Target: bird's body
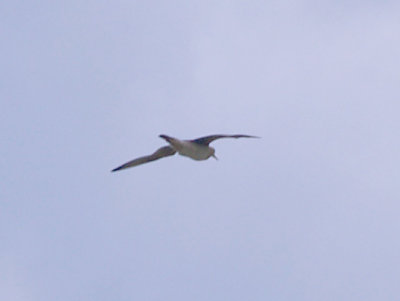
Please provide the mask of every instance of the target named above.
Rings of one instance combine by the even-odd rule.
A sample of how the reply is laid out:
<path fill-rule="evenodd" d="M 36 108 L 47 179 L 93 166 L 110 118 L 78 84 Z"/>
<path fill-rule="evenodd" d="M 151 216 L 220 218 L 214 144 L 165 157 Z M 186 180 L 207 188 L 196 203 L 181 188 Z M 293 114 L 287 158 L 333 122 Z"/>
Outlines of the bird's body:
<path fill-rule="evenodd" d="M 182 140 L 164 135 L 160 135 L 160 137 L 166 140 L 180 155 L 184 156 L 189 157 L 195 160 L 205 160 L 214 154 L 215 150 L 207 145 L 198 144 L 190 140 Z"/>
<path fill-rule="evenodd" d="M 185 145 L 186 144 L 184 148 L 177 152 L 181 155 L 192 158 L 192 159 L 200 161 L 202 160 L 206 160 L 212 156 L 214 156 L 215 150 L 214 148 L 208 146 L 194 145 L 193 143 L 184 141 Z"/>
<path fill-rule="evenodd" d="M 160 148 L 155 152 L 151 155 L 137 158 L 126 163 L 112 170 L 113 172 L 116 171 L 146 163 L 165 157 L 174 155 L 177 152 L 183 156 L 189 157 L 195 160 L 201 161 L 202 160 L 206 160 L 211 157 L 217 158 L 215 155 L 215 148 L 208 146 L 211 142 L 217 139 L 224 138 L 259 138 L 255 136 L 243 135 L 215 135 L 207 136 L 199 138 L 192 140 L 182 140 L 172 137 L 165 135 L 160 135 L 159 137 L 167 141 L 169 145 Z"/>

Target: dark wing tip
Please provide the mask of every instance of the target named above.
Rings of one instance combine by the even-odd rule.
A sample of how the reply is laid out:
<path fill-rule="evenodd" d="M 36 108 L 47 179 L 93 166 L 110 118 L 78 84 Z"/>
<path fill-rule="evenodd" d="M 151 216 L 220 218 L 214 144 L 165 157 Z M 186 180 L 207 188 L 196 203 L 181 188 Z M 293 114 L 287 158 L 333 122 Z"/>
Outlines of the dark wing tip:
<path fill-rule="evenodd" d="M 262 138 L 259 136 L 247 135 L 243 135 L 242 137 L 249 138 Z"/>
<path fill-rule="evenodd" d="M 257 136 L 256 136 L 240 134 L 230 135 L 220 134 L 216 134 L 218 135 L 212 135 L 199 138 L 193 140 L 189 140 L 192 142 L 203 145 L 207 145 L 207 146 L 212 142 L 218 139 L 225 138 L 261 138 Z"/>
<path fill-rule="evenodd" d="M 260 137 L 252 135 L 241 134 L 238 134 L 234 135 L 226 135 L 227 137 L 240 138 L 260 138 Z"/>
<path fill-rule="evenodd" d="M 122 168 L 120 167 L 118 167 L 112 170 L 110 171 L 113 172 L 118 171 Z"/>

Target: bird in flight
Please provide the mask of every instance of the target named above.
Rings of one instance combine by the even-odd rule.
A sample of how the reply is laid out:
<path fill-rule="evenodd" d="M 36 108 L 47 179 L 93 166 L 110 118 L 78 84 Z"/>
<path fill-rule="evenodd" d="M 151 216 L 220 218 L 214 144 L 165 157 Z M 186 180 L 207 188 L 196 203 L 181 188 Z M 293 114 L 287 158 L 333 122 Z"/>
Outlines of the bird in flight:
<path fill-rule="evenodd" d="M 208 145 L 215 140 L 222 138 L 260 138 L 256 136 L 244 135 L 212 135 L 199 138 L 191 140 L 181 140 L 165 135 L 159 135 L 159 137 L 167 141 L 170 144 L 157 149 L 153 154 L 146 156 L 140 157 L 127 162 L 111 171 L 113 172 L 132 167 L 157 160 L 166 157 L 174 155 L 177 151 L 181 156 L 186 156 L 198 161 L 202 160 L 206 160 L 211 157 L 218 159 L 215 155 L 215 149 Z"/>

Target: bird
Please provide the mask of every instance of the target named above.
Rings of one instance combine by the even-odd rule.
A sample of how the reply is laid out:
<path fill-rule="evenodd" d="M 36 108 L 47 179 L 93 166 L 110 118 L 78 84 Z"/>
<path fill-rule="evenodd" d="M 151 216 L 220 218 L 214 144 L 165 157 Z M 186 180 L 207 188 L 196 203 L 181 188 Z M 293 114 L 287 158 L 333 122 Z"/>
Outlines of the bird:
<path fill-rule="evenodd" d="M 162 134 L 158 136 L 168 142 L 168 145 L 159 148 L 153 153 L 149 155 L 140 157 L 127 162 L 111 170 L 113 172 L 136 166 L 170 156 L 174 155 L 178 152 L 180 155 L 185 156 L 198 161 L 206 160 L 211 157 L 218 160 L 215 154 L 215 149 L 208 145 L 215 140 L 223 138 L 260 138 L 257 136 L 245 135 L 241 134 L 231 135 L 214 135 L 206 136 L 190 140 L 182 140 Z"/>

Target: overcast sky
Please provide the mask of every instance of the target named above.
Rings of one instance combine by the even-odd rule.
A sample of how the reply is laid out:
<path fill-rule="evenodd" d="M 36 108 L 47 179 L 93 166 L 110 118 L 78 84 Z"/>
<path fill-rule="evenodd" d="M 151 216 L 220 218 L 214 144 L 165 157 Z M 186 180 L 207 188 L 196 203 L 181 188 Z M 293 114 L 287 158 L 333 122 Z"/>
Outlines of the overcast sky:
<path fill-rule="evenodd" d="M 215 301 L 316 300 L 399 300 L 400 292 L 400 191 L 400 117 L 400 5 L 398 1 L 111 1 L 73 1 L 6 1 L 0 4 L 0 105 L 0 299 L 10 301 L 132 300 Z M 110 173 L 111 169 L 138 156 L 149 154 L 166 143 L 157 136 L 164 133 L 179 138 L 193 138 L 216 133 L 259 135 L 262 139 L 226 139 L 213 142 L 219 160 L 197 162 L 181 156 L 172 157 L 116 173 Z"/>

